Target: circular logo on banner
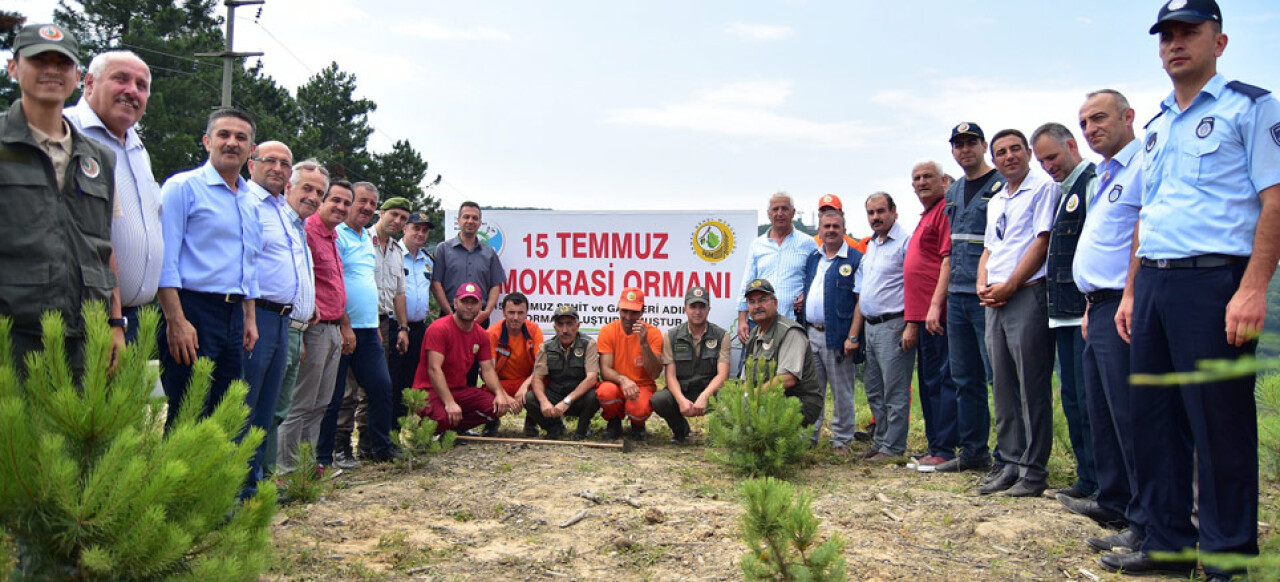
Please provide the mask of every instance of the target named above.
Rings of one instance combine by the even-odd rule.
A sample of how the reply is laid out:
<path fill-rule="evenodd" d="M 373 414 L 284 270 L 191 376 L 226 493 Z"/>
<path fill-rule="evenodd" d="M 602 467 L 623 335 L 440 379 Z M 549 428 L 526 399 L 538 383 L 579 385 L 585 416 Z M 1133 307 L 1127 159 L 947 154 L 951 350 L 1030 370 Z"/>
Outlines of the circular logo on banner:
<path fill-rule="evenodd" d="M 851 265 L 846 264 L 839 267 L 839 272 L 841 276 L 848 276 L 852 274 L 853 270 Z"/>
<path fill-rule="evenodd" d="M 1203 139 L 1210 135 L 1213 131 L 1215 119 L 1214 117 L 1204 117 L 1199 123 L 1196 129 L 1196 137 Z"/>
<path fill-rule="evenodd" d="M 64 35 L 60 29 L 52 25 L 48 25 L 40 28 L 38 31 L 39 36 L 47 40 L 54 42 L 59 42 L 63 40 Z"/>
<path fill-rule="evenodd" d="M 501 227 L 495 223 L 487 222 L 483 222 L 477 232 L 477 237 L 492 247 L 496 254 L 501 255 L 504 245 L 504 236 Z"/>
<path fill-rule="evenodd" d="M 84 158 L 81 162 L 81 167 L 82 171 L 88 178 L 92 179 L 98 177 L 100 173 L 100 167 L 95 158 Z"/>
<path fill-rule="evenodd" d="M 1078 195 L 1072 194 L 1068 199 L 1065 207 L 1067 212 L 1074 212 L 1078 208 L 1079 204 L 1079 200 Z"/>
<path fill-rule="evenodd" d="M 724 221 L 709 219 L 698 224 L 693 233 L 691 240 L 691 248 L 696 256 L 708 263 L 717 263 L 727 258 L 734 249 L 734 233 Z"/>
<path fill-rule="evenodd" d="M 1117 183 L 1113 188 L 1108 195 L 1108 200 L 1114 203 L 1119 199 L 1122 194 L 1123 186 Z"/>

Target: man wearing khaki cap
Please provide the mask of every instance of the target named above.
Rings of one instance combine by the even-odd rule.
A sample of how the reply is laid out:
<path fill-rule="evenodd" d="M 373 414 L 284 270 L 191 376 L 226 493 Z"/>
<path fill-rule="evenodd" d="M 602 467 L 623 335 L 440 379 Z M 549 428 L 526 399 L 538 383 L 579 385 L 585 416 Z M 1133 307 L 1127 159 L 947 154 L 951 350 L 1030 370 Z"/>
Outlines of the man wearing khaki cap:
<path fill-rule="evenodd" d="M 778 300 L 773 285 L 767 280 L 758 278 L 749 282 L 746 287 L 745 299 L 752 321 L 756 324 L 744 346 L 744 358 L 757 358 L 776 363 L 776 377 L 782 378 L 785 395 L 799 399 L 805 426 L 811 426 L 822 412 L 823 395 L 817 381 L 815 358 L 803 327 L 794 321 L 779 314 L 777 310 Z M 744 370 L 744 379 L 762 384 L 773 379 L 759 376 L 752 378 Z M 755 369 L 758 375 L 762 366 Z"/>
<path fill-rule="evenodd" d="M 532 386 L 523 399 L 526 415 L 545 431 L 547 439 L 556 439 L 563 435 L 565 429 L 563 418 L 570 415 L 578 417 L 573 440 L 584 440 L 589 436 L 591 420 L 600 407 L 595 390 L 599 374 L 599 356 L 596 341 L 579 332 L 579 320 L 576 308 L 568 304 L 560 304 L 553 313 L 555 336 L 543 344 L 537 355 L 532 376 Z"/>
<path fill-rule="evenodd" d="M 687 322 L 668 331 L 662 353 L 667 389 L 656 393 L 651 400 L 653 410 L 667 422 L 673 434 L 673 443 L 683 443 L 691 430 L 686 418 L 706 415 L 709 400 L 721 388 L 728 377 L 731 360 L 731 338 L 726 330 L 708 321 L 710 295 L 704 287 L 694 286 L 687 291 L 684 302 Z"/>

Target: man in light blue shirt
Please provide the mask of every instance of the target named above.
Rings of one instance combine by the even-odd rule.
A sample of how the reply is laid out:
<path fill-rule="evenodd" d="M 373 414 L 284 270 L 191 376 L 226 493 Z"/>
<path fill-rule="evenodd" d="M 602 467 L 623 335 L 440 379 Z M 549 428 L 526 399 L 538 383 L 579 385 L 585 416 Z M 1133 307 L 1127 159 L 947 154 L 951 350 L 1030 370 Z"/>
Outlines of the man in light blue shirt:
<path fill-rule="evenodd" d="M 1137 230 L 1135 258 L 1116 318 L 1120 336 L 1131 339 L 1133 375 L 1193 372 L 1202 360 L 1232 360 L 1253 355 L 1266 315 L 1266 291 L 1280 256 L 1280 102 L 1267 90 L 1222 77 L 1215 66 L 1228 45 L 1220 9 L 1214 0 L 1171 0 L 1161 8 L 1151 34 L 1159 34 L 1159 53 L 1174 88 L 1145 129 L 1142 203 Z M 1222 381 L 1161 386 L 1135 385 L 1131 405 L 1144 416 L 1134 441 L 1135 471 L 1146 536 L 1139 551 L 1102 556 L 1104 567 L 1129 573 L 1156 571 L 1195 572 L 1195 562 L 1156 562 L 1149 553 L 1190 549 L 1213 553 L 1257 554 L 1258 474 L 1255 374 Z M 1224 580 L 1236 573 L 1206 564 L 1206 576 Z M 1191 520 L 1193 504 L 1198 498 L 1198 525 Z"/>
<path fill-rule="evenodd" d="M 771 228 L 752 242 L 742 280 L 744 285 L 740 297 L 745 297 L 747 283 L 758 278 L 768 280 L 774 286 L 779 306 L 783 313 L 792 316 L 797 305 L 797 300 L 804 290 L 805 267 L 808 256 L 817 250 L 817 245 L 811 237 L 795 231 L 793 223 L 795 209 L 791 196 L 785 192 L 779 192 L 770 197 L 768 211 Z M 745 299 L 740 299 L 738 306 L 738 340 L 745 343 L 750 330 Z"/>
<path fill-rule="evenodd" d="M 1047 463 L 1052 446 L 1052 394 L 1053 342 L 1048 326 L 1048 311 L 1045 281 L 1045 263 L 1055 211 L 1059 198 L 1059 186 L 1045 175 L 1030 172 L 1031 151 L 1024 134 L 1008 128 L 996 133 L 991 142 L 992 157 L 1008 185 L 992 197 L 987 207 L 987 226 L 984 236 L 985 248 L 979 262 L 977 287 L 979 300 L 986 309 L 986 341 L 992 369 L 998 451 L 1006 463 L 999 474 L 977 491 L 984 495 L 1004 491 L 1008 497 L 1038 497 L 1047 486 Z"/>
<path fill-rule="evenodd" d="M 1081 132 L 1093 150 L 1104 157 L 1098 168 L 1100 184 L 1088 200 L 1089 212 L 1080 235 L 1072 269 L 1075 285 L 1085 296 L 1088 305 L 1082 330 L 1085 334 L 1083 370 L 1098 487 L 1096 499 L 1058 498 L 1068 509 L 1106 525 L 1128 527 L 1122 533 L 1088 540 L 1089 545 L 1103 552 L 1115 547 L 1138 549 L 1144 536 L 1141 507 L 1137 502 L 1133 443 L 1136 418 L 1130 403 L 1130 346 L 1117 333 L 1114 318 L 1126 281 L 1132 249 L 1133 230 L 1137 222 L 1142 193 L 1141 154 L 1142 142 L 1135 138 L 1133 127 L 1134 112 L 1124 95 L 1109 89 L 1090 93 L 1080 111 Z"/>
<path fill-rule="evenodd" d="M 203 140 L 210 157 L 204 166 L 171 176 L 162 187 L 164 254 L 158 293 L 164 316 L 157 337 L 162 372 L 161 381 L 169 401 L 167 425 L 174 420 L 184 397 L 193 364 L 197 357 L 209 357 L 215 365 L 209 395 L 201 408 L 206 416 L 220 402 L 232 380 L 241 378 L 243 351 L 252 350 L 258 337 L 254 299 L 259 295 L 257 265 L 261 247 L 261 226 L 258 213 L 258 201 L 239 172 L 253 151 L 255 127 L 251 117 L 242 111 L 228 108 L 211 113 Z"/>
<path fill-rule="evenodd" d="M 896 205 L 889 193 L 877 192 L 867 198 L 865 205 L 868 221 L 874 233 L 867 245 L 867 252 L 858 265 L 855 289 L 858 299 L 846 345 L 846 353 L 866 342 L 866 363 L 864 381 L 868 405 L 875 423 L 872 445 L 863 458 L 874 463 L 893 461 L 905 455 L 908 430 L 909 398 L 916 343 L 915 338 L 906 338 L 904 267 L 910 235 L 897 221 Z M 865 324 L 866 338 L 858 337 Z"/>
<path fill-rule="evenodd" d="M 135 342 L 137 333 L 136 313 L 138 308 L 151 302 L 156 295 L 164 253 L 164 243 L 161 222 L 160 188 L 153 175 L 149 156 L 138 135 L 135 126 L 144 114 L 149 97 L 151 76 L 148 66 L 135 54 L 128 51 L 108 51 L 93 57 L 84 79 L 84 93 L 76 106 L 65 111 L 65 117 L 80 130 L 115 153 L 116 212 L 112 221 L 111 237 L 117 269 L 118 286 L 124 316 L 126 341 Z"/>

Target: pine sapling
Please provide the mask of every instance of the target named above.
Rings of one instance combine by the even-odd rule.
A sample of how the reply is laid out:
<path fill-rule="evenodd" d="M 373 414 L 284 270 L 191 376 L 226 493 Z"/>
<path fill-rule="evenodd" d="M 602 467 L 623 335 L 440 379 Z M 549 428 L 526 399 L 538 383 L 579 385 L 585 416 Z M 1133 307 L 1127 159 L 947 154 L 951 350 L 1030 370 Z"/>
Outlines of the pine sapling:
<path fill-rule="evenodd" d="M 401 429 L 399 435 L 403 455 L 403 461 L 408 470 L 412 470 L 415 463 L 427 464 L 429 455 L 443 452 L 452 448 L 456 435 L 453 431 L 446 431 L 437 437 L 436 432 L 438 425 L 434 420 L 418 413 L 426 408 L 428 396 L 426 391 L 409 388 L 402 391 L 402 398 L 408 412 L 400 420 Z"/>
<path fill-rule="evenodd" d="M 749 549 L 740 562 L 745 580 L 754 581 L 838 581 L 846 579 L 843 539 L 836 535 L 821 544 L 817 544 L 818 519 L 812 514 L 810 497 L 802 493 L 797 496 L 795 489 L 790 483 L 769 477 L 747 481 L 740 487 L 745 506 L 741 527 L 741 536 Z"/>
<path fill-rule="evenodd" d="M 708 422 L 709 439 L 712 446 L 708 451 L 709 457 L 730 467 L 740 474 L 748 476 L 768 476 L 783 477 L 791 473 L 801 461 L 808 448 L 799 400 L 785 396 L 783 379 L 776 375 L 776 363 L 752 357 L 747 363 L 746 383 L 731 379 L 717 395 L 716 406 Z"/>

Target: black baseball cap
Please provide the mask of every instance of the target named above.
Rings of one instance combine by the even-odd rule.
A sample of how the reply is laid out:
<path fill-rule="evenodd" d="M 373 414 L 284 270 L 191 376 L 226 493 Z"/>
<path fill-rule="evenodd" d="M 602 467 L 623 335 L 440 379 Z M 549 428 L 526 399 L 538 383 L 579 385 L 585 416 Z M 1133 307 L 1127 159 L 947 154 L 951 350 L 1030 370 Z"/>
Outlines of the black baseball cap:
<path fill-rule="evenodd" d="M 76 66 L 80 66 L 80 54 L 77 40 L 71 33 L 54 24 L 32 24 L 23 27 L 18 33 L 14 41 L 13 48 L 16 54 L 29 58 L 45 52 L 52 51 L 65 55 L 73 61 Z"/>
<path fill-rule="evenodd" d="M 1160 10 L 1155 24 L 1150 28 L 1149 33 L 1153 35 L 1158 34 L 1163 23 L 1167 21 L 1176 21 L 1197 24 L 1205 21 L 1212 20 L 1221 24 L 1222 18 L 1220 8 L 1215 0 L 1169 0 Z"/>
<path fill-rule="evenodd" d="M 413 211 L 409 213 L 407 224 L 414 224 L 425 223 L 429 227 L 433 226 L 426 213 L 419 211 Z"/>
<path fill-rule="evenodd" d="M 952 129 L 949 142 L 954 142 L 956 137 L 964 135 L 977 137 L 980 140 L 985 140 L 985 136 L 983 131 L 976 123 L 968 122 L 961 122 Z"/>

